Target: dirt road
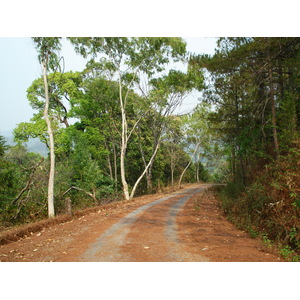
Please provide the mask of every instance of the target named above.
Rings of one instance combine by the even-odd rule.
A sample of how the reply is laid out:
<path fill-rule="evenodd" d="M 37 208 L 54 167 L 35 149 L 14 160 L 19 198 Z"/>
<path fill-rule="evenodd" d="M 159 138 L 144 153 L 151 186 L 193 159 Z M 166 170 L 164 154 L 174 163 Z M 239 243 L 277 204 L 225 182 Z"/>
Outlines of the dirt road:
<path fill-rule="evenodd" d="M 260 241 L 249 238 L 247 234 L 237 229 L 223 217 L 219 210 L 217 201 L 213 193 L 205 191 L 210 185 L 190 185 L 179 192 L 165 195 L 159 194 L 137 198 L 131 202 L 119 202 L 106 209 L 102 209 L 64 223 L 54 225 L 31 234 L 18 241 L 0 246 L 0 261 L 65 261 L 120 262 L 183 262 L 234 261 L 280 261 L 279 257 L 264 251 Z"/>

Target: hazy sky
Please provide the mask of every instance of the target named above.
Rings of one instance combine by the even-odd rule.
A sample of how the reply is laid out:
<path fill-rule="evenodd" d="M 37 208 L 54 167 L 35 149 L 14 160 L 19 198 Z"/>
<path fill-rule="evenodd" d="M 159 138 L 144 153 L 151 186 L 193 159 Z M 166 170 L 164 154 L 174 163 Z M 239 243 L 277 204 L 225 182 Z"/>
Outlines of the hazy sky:
<path fill-rule="evenodd" d="M 42 75 L 42 71 L 37 59 L 37 54 L 31 39 L 23 37 L 18 38 L 0 37 L 0 81 L 1 85 L 0 92 L 0 133 L 4 133 L 13 130 L 18 123 L 29 121 L 34 112 L 29 105 L 26 95 L 26 91 L 33 81 Z M 82 71 L 85 65 L 85 61 L 75 53 L 69 42 L 64 40 L 61 54 L 65 60 L 65 71 Z M 207 53 L 212 54 L 216 46 L 216 38 L 184 38 L 188 45 L 187 50 L 196 53 Z M 183 104 L 183 109 L 190 110 L 197 102 L 197 96 L 195 95 L 187 99 Z"/>

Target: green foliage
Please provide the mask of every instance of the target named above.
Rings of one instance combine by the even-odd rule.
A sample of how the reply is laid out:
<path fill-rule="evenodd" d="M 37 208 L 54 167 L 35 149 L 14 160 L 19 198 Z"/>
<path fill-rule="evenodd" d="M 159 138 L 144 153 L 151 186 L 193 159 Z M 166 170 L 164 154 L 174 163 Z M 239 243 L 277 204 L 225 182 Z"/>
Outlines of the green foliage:
<path fill-rule="evenodd" d="M 161 142 L 159 151 L 137 190 L 137 194 L 141 195 L 170 184 L 171 166 L 177 179 L 190 159 L 190 150 L 189 143 L 194 143 L 200 133 L 200 127 L 206 122 L 205 111 L 195 113 L 191 119 L 190 134 L 186 129 L 184 137 L 183 128 L 188 126 L 182 117 L 169 117 L 189 92 L 195 89 L 202 90 L 204 81 L 203 74 L 199 69 L 189 68 L 187 74 L 173 69 L 168 73 L 158 74 L 164 71 L 167 64 L 173 61 L 182 61 L 186 59 L 186 43 L 180 38 L 114 38 L 100 38 L 70 38 L 77 52 L 90 59 L 83 72 L 59 72 L 59 61 L 60 38 L 33 38 L 41 63 L 54 73 L 47 74 L 50 101 L 48 114 L 54 134 L 55 145 L 55 183 L 54 194 L 55 211 L 60 214 L 65 212 L 65 197 L 70 196 L 74 210 L 119 199 L 121 190 L 120 157 L 122 146 L 122 130 L 126 131 L 126 176 L 131 190 L 153 154 L 157 144 Z M 27 151 L 22 144 L 30 138 L 38 138 L 48 146 L 49 142 L 47 127 L 43 115 L 45 103 L 45 89 L 42 77 L 33 81 L 27 92 L 28 101 L 35 112 L 30 122 L 19 123 L 13 132 L 18 146 L 7 149 L 0 137 L 0 184 L 1 208 L 0 217 L 3 227 L 41 219 L 47 215 L 47 183 L 50 164 L 49 157 L 43 158 Z M 203 163 L 199 160 L 192 163 L 185 177 L 185 181 L 208 180 L 209 175 Z M 134 91 L 142 85 L 141 78 L 148 80 L 148 90 L 138 94 Z M 171 164 L 171 151 L 176 157 Z M 75 122 L 71 124 L 70 118 L 75 118 Z M 194 129 L 193 138 L 188 137 Z M 210 147 L 203 146 L 205 152 Z M 204 142 L 205 134 L 201 133 Z"/>
<path fill-rule="evenodd" d="M 230 219 L 250 232 L 261 232 L 268 235 L 268 241 L 279 241 L 286 245 L 283 251 L 299 251 L 299 209 L 300 205 L 299 190 L 299 134 L 300 130 L 299 97 L 299 75 L 300 38 L 270 38 L 260 37 L 258 38 L 219 38 L 217 52 L 212 56 L 202 55 L 191 57 L 188 65 L 195 70 L 207 69 L 210 77 L 204 93 L 204 101 L 214 105 L 214 111 L 209 114 L 210 125 L 214 130 L 227 156 L 227 165 L 224 173 L 229 183 L 221 194 L 223 209 Z"/>
<path fill-rule="evenodd" d="M 47 128 L 45 120 L 43 119 L 39 118 L 32 122 L 25 122 L 19 123 L 13 132 L 14 136 L 14 140 L 19 143 L 20 142 L 28 142 L 29 138 L 39 138 L 41 142 L 45 143 L 47 146 L 48 144 Z"/>
<path fill-rule="evenodd" d="M 299 262 L 300 260 L 300 255 L 296 254 L 294 250 L 288 245 L 285 245 L 280 248 L 279 252 L 282 256 L 285 259 L 289 261 L 295 262 Z"/>
<path fill-rule="evenodd" d="M 240 186 L 236 183 L 228 183 L 221 193 L 222 207 L 224 211 L 234 223 L 246 229 L 250 234 L 254 230 L 257 232 L 268 236 L 269 241 L 280 243 L 283 245 L 280 252 L 284 257 L 290 260 L 296 260 L 300 249 L 300 238 L 299 240 L 300 225 L 299 220 L 300 212 L 298 204 L 299 200 L 300 181 L 299 164 L 299 146 L 290 149 L 287 155 L 278 157 L 278 160 L 267 166 L 252 183 L 246 187 Z"/>
<path fill-rule="evenodd" d="M 5 140 L 3 136 L 0 136 L 0 157 L 2 157 L 7 149 L 8 149 L 8 147 L 5 143 Z"/>
<path fill-rule="evenodd" d="M 40 63 L 43 64 L 47 59 L 48 63 L 45 65 L 51 70 L 56 70 L 58 65 L 59 65 L 59 57 L 57 53 L 60 50 L 61 46 L 60 42 L 60 38 L 56 37 L 34 37 L 32 39 L 38 52 L 38 58 Z"/>
<path fill-rule="evenodd" d="M 121 61 L 126 65 L 133 69 L 139 68 L 138 69 L 147 74 L 152 75 L 157 71 L 159 72 L 163 70 L 164 65 L 169 62 L 168 56 L 179 59 L 184 57 L 186 49 L 186 43 L 180 38 L 139 37 L 141 38 L 114 37 L 102 38 L 103 37 L 85 38 L 79 38 L 75 37 L 69 39 L 74 46 L 76 51 L 85 57 L 92 56 L 94 59 L 100 52 L 108 56 L 108 60 L 105 61 L 104 65 L 109 66 L 110 70 L 116 70 L 120 65 Z"/>
<path fill-rule="evenodd" d="M 41 198 L 41 191 L 37 185 L 37 182 L 42 179 L 41 174 L 37 175 L 42 169 L 40 168 L 34 172 L 33 169 L 41 159 L 40 155 L 33 153 L 27 153 L 26 148 L 20 145 L 17 145 L 8 149 L 4 156 L 0 161 L 1 168 L 0 175 L 0 227 L 4 227 L 13 224 L 17 224 L 33 218 L 36 212 L 38 212 L 44 204 L 44 202 L 40 202 Z"/>
<path fill-rule="evenodd" d="M 15 181 L 15 166 L 12 164 L 2 159 L 0 159 L 0 208 L 2 212 L 7 202 L 7 199 L 11 197 L 14 193 Z"/>
<path fill-rule="evenodd" d="M 198 69 L 206 68 L 210 73 L 210 82 L 204 94 L 205 101 L 214 104 L 215 112 L 210 115 L 210 122 L 219 133 L 223 140 L 231 149 L 229 161 L 231 168 L 232 181 L 240 181 L 246 185 L 253 180 L 252 174 L 256 172 L 250 171 L 269 162 L 277 156 L 280 151 L 282 155 L 290 148 L 293 142 L 299 135 L 299 83 L 296 78 L 299 71 L 300 38 L 221 38 L 218 43 L 219 47 L 214 56 L 197 56 L 191 57 L 189 64 L 191 68 Z M 275 134 L 277 138 L 280 150 L 276 151 Z M 270 96 L 275 102 L 270 101 Z M 273 89 L 275 84 L 277 88 Z"/>

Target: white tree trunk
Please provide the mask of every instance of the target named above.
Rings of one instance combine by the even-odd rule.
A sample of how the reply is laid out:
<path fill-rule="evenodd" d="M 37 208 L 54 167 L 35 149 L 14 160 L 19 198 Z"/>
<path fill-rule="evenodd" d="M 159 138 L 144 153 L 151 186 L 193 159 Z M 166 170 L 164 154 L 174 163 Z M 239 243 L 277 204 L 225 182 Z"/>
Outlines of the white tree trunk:
<path fill-rule="evenodd" d="M 122 182 L 124 198 L 127 200 L 132 199 L 135 193 L 137 187 L 141 180 L 144 176 L 151 166 L 154 160 L 160 145 L 161 134 L 163 129 L 161 128 L 157 144 L 150 160 L 142 173 L 135 183 L 129 195 L 129 189 L 128 184 L 126 180 L 125 167 L 125 159 L 128 142 L 132 133 L 136 128 L 140 121 L 141 121 L 142 117 L 137 120 L 129 133 L 128 128 L 126 112 L 126 106 L 127 98 L 129 94 L 130 88 L 137 74 L 138 68 L 137 68 L 131 81 L 127 86 L 128 89 L 123 99 L 122 92 L 122 82 L 120 69 L 118 70 L 119 84 L 119 96 L 120 104 L 122 119 L 122 130 L 121 143 L 120 164 L 121 182 Z M 166 108 L 165 112 L 162 113 L 164 118 L 173 112 L 175 108 L 179 105 L 180 102 L 175 96 L 170 102 L 169 106 Z"/>
<path fill-rule="evenodd" d="M 171 184 L 172 190 L 174 187 L 174 169 L 172 165 L 171 167 Z"/>
<path fill-rule="evenodd" d="M 122 143 L 121 147 L 120 162 L 120 168 L 121 178 L 123 189 L 124 196 L 126 200 L 128 200 L 130 199 L 129 194 L 128 184 L 127 183 L 125 173 L 125 160 L 126 146 Z"/>
<path fill-rule="evenodd" d="M 55 164 L 54 143 L 53 130 L 52 132 L 51 122 L 49 118 L 48 112 L 49 110 L 49 95 L 48 91 L 47 70 L 47 59 L 46 59 L 43 64 L 43 75 L 44 79 L 45 97 L 46 98 L 44 112 L 44 116 L 47 126 L 48 133 L 49 137 L 50 155 L 50 169 L 49 173 L 48 190 L 48 217 L 51 218 L 55 216 L 54 203 L 54 180 Z"/>
<path fill-rule="evenodd" d="M 200 159 L 200 155 L 199 152 L 196 156 L 196 182 L 199 182 L 200 181 L 199 172 L 200 171 L 199 168 Z"/>
<path fill-rule="evenodd" d="M 181 182 L 184 175 L 186 171 L 190 165 L 192 161 L 192 160 L 196 153 L 200 145 L 200 141 L 198 144 L 197 142 L 195 149 L 191 158 L 189 162 L 183 171 L 181 175 L 178 183 L 178 187 L 181 188 Z"/>
<path fill-rule="evenodd" d="M 145 168 L 143 172 L 138 179 L 135 184 L 132 190 L 130 195 L 130 199 L 132 199 L 135 193 L 137 187 L 139 183 L 143 177 L 146 173 L 150 166 L 153 162 L 159 148 L 160 142 L 159 140 L 158 142 L 155 149 L 154 153 L 153 153 L 151 158 L 149 162 Z"/>
<path fill-rule="evenodd" d="M 127 122 L 126 117 L 125 106 L 122 95 L 122 88 L 121 75 L 119 72 L 119 94 L 121 111 L 122 119 L 122 128 L 121 147 L 120 160 L 120 164 L 121 182 L 122 182 L 124 198 L 128 201 L 130 199 L 129 194 L 128 184 L 126 180 L 125 169 L 125 158 L 127 147 L 128 140 L 127 135 Z"/>
<path fill-rule="evenodd" d="M 115 142 L 113 140 L 113 148 L 114 164 L 114 178 L 116 185 L 118 180 L 117 167 L 117 155 L 116 151 Z"/>

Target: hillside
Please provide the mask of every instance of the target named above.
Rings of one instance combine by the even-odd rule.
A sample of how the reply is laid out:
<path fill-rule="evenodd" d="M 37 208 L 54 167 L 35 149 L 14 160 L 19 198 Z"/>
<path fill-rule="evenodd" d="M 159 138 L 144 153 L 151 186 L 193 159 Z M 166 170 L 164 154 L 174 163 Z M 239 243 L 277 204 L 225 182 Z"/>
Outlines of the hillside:
<path fill-rule="evenodd" d="M 26 148 L 28 152 L 33 152 L 41 155 L 45 157 L 47 156 L 48 152 L 48 150 L 46 146 L 37 138 L 30 138 L 27 143 L 23 143 L 23 144 Z M 12 132 L 13 131 L 0 131 L 0 135 L 4 137 L 7 145 L 11 146 L 15 145 L 14 138 Z"/>

